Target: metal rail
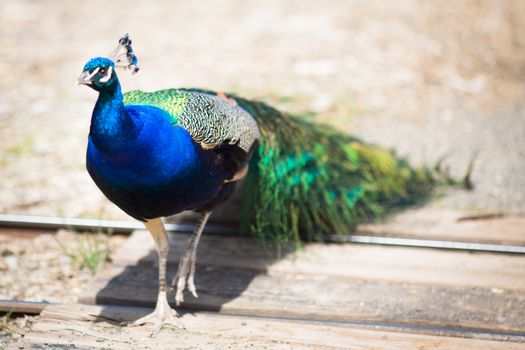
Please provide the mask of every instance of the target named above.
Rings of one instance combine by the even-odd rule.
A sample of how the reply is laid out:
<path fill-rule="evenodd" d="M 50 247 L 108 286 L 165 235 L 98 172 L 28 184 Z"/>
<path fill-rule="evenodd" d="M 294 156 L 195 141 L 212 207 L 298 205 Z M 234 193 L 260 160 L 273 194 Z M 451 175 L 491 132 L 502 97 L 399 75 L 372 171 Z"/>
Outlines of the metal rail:
<path fill-rule="evenodd" d="M 124 220 L 110 220 L 83 218 L 66 218 L 46 216 L 20 215 L 10 214 L 0 214 L 0 226 L 22 228 L 55 230 L 64 228 L 82 231 L 110 231 L 114 233 L 125 234 L 130 234 L 133 230 L 145 229 L 144 224 L 138 221 Z M 230 235 L 238 233 L 232 228 L 227 226 L 207 225 L 204 232 L 211 234 L 219 234 Z M 194 227 L 192 224 L 181 224 L 167 223 L 165 228 L 169 231 L 178 232 L 192 232 Z"/>
<path fill-rule="evenodd" d="M 496 253 L 519 254 L 525 254 L 525 246 L 519 246 L 499 244 L 494 244 L 452 241 L 419 239 L 413 238 L 391 237 L 380 236 L 358 235 L 336 235 L 330 236 L 330 241 L 341 243 L 353 243 L 370 244 L 411 247 L 430 248 L 467 251 L 488 252 Z"/>
<path fill-rule="evenodd" d="M 467 242 L 440 240 L 433 240 L 399 237 L 394 237 L 358 234 L 346 235 L 330 235 L 326 237 L 326 241 L 332 243 L 354 243 L 378 245 L 443 249 L 465 251 L 516 254 L 525 254 L 525 246 Z M 0 227 L 10 227 L 55 230 L 63 228 L 81 231 L 109 231 L 114 233 L 129 234 L 135 230 L 144 228 L 143 224 L 137 221 L 115 220 L 106 220 L 82 218 L 66 218 L 42 216 L 0 214 Z M 237 235 L 239 231 L 230 226 L 218 225 L 206 225 L 204 232 L 208 234 L 231 235 Z M 168 223 L 165 228 L 169 231 L 187 233 L 193 231 L 194 225 L 190 224 L 180 224 Z"/>

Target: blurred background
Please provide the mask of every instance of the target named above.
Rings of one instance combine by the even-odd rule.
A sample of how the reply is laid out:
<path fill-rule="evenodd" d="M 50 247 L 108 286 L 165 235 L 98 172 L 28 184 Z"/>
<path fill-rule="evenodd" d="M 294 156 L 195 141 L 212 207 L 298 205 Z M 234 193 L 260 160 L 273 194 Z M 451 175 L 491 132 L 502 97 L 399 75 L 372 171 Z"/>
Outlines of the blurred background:
<path fill-rule="evenodd" d="M 91 112 L 97 97 L 95 91 L 74 84 L 85 62 L 93 56 L 106 55 L 114 48 L 119 37 L 129 32 L 142 69 L 139 74 L 119 73 L 124 91 L 134 89 L 153 90 L 176 87 L 198 87 L 237 93 L 245 97 L 261 99 L 287 111 L 301 113 L 372 142 L 394 149 L 414 163 L 433 165 L 442 157 L 454 176 L 463 176 L 470 160 L 479 151 L 472 178 L 476 187 L 473 192 L 455 191 L 435 201 L 434 205 L 487 212 L 525 212 L 525 1 L 467 0 L 448 2 L 399 0 L 394 2 L 349 0 L 185 1 L 18 1 L 0 0 L 0 212 L 82 217 L 127 218 L 118 208 L 106 201 L 85 170 L 84 159 Z"/>

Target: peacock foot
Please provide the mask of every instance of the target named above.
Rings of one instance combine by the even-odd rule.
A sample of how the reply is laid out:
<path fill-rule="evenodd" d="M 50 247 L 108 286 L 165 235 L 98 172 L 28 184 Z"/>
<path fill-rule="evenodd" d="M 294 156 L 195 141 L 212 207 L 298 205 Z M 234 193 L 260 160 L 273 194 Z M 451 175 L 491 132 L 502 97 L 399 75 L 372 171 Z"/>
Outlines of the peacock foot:
<path fill-rule="evenodd" d="M 176 287 L 175 302 L 178 307 L 184 300 L 184 291 L 187 283 L 188 289 L 196 299 L 199 295 L 197 294 L 194 280 L 196 256 L 195 252 L 190 249 L 188 249 L 181 258 L 179 264 L 177 273 L 173 279 L 172 284 L 172 290 Z"/>
<path fill-rule="evenodd" d="M 143 317 L 128 324 L 128 326 L 140 326 L 146 324 L 153 324 L 153 331 L 150 335 L 150 337 L 156 337 L 161 330 L 165 327 L 170 327 L 182 329 L 185 329 L 183 322 L 181 321 L 177 312 L 168 304 L 166 294 L 165 292 L 160 292 L 158 298 L 155 310 L 151 313 Z"/>

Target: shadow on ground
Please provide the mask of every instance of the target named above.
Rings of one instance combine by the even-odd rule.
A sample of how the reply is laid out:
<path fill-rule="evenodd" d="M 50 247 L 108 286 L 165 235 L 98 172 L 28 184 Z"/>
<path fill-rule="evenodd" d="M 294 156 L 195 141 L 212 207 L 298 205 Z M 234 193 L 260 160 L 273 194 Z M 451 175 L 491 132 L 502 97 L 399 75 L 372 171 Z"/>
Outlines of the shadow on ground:
<path fill-rule="evenodd" d="M 294 251 L 293 246 L 266 245 L 253 239 L 240 237 L 233 240 L 219 235 L 205 235 L 201 240 L 197 255 L 196 285 L 199 298 L 195 298 L 186 290 L 184 295 L 185 299 L 181 312 L 186 312 L 190 310 L 209 311 L 221 311 L 224 305 L 237 298 L 246 290 L 254 279 L 259 275 L 267 273 L 268 267 Z M 133 265 L 119 264 L 118 260 L 113 263 L 100 274 L 99 280 L 104 286 L 96 293 L 95 304 L 110 305 L 154 307 L 157 299 L 158 285 L 157 252 L 152 248 Z M 169 285 L 176 272 L 178 263 L 178 259 L 185 247 L 186 236 L 172 234 L 170 242 L 170 253 L 168 258 L 167 279 Z M 173 291 L 168 297 L 170 304 L 175 307 Z M 109 279 L 104 284 L 103 278 Z"/>

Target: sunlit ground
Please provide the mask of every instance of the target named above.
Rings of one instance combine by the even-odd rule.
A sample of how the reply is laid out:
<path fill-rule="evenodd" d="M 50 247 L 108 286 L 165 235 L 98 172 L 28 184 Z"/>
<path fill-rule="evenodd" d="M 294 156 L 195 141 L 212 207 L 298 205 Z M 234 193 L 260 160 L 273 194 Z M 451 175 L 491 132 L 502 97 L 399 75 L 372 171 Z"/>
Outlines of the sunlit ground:
<path fill-rule="evenodd" d="M 124 32 L 131 34 L 142 69 L 135 77 L 120 72 L 123 88 L 152 90 L 170 87 L 199 87 L 236 92 L 247 97 L 263 99 L 286 111 L 315 114 L 314 118 L 407 155 L 416 164 L 433 164 L 444 155 L 452 173 L 457 176 L 464 174 L 468 161 L 479 151 L 473 176 L 476 189 L 473 193 L 460 192 L 439 200 L 438 205 L 488 211 L 524 212 L 525 205 L 525 6 L 523 1 L 456 1 L 443 6 L 436 2 L 416 1 L 271 1 L 156 2 L 94 1 L 80 3 L 57 1 L 0 1 L 0 76 L 0 212 L 93 217 L 126 217 L 117 208 L 107 202 L 89 178 L 84 168 L 84 154 L 90 116 L 96 97 L 95 91 L 73 85 L 86 60 L 93 56 L 107 54 Z"/>

